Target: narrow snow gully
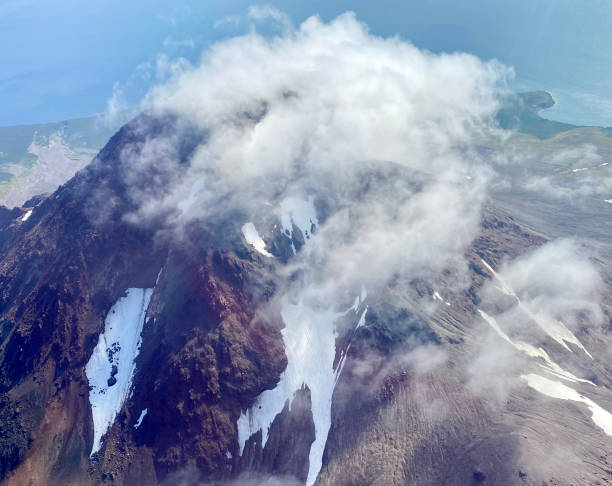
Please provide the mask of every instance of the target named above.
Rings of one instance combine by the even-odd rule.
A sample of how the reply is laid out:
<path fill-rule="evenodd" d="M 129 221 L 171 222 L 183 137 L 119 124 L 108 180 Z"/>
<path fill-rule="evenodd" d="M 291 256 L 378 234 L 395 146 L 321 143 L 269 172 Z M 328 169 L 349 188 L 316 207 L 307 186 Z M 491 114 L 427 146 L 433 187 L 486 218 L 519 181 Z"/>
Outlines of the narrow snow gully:
<path fill-rule="evenodd" d="M 90 387 L 89 398 L 92 410 L 94 437 L 90 458 L 101 448 L 103 438 L 119 412 L 130 392 L 135 368 L 135 360 L 139 353 L 141 342 L 141 334 L 145 321 L 146 314 L 154 289 L 130 288 L 111 308 L 105 320 L 105 326 L 91 357 L 86 366 L 86 373 Z"/>
<path fill-rule="evenodd" d="M 335 387 L 344 365 L 348 349 L 336 350 L 337 329 L 336 324 L 341 317 L 349 316 L 354 322 L 353 329 L 364 326 L 367 308 L 364 302 L 368 294 L 363 286 L 360 295 L 356 296 L 353 304 L 342 312 L 331 308 L 315 307 L 307 303 L 301 297 L 291 298 L 286 295 L 281 300 L 281 316 L 285 326 L 281 331 L 288 363 L 276 387 L 260 394 L 249 409 L 242 412 L 237 423 L 239 447 L 241 456 L 248 439 L 258 431 L 262 430 L 262 449 L 266 445 L 271 425 L 287 404 L 290 410 L 296 392 L 304 386 L 309 388 L 311 400 L 311 409 L 315 430 L 315 439 L 310 447 L 307 486 L 314 483 L 321 469 L 324 450 L 331 425 L 332 400 Z M 308 248 L 315 228 L 319 225 L 313 195 L 306 199 L 292 196 L 281 201 L 278 213 L 284 235 L 291 240 L 294 255 L 297 251 L 293 243 L 296 232 L 301 232 L 304 244 Z M 250 222 L 241 228 L 246 241 L 262 254 L 265 250 L 265 243 Z M 334 366 L 335 358 L 339 352 L 339 358 Z"/>
<path fill-rule="evenodd" d="M 323 454 L 331 424 L 331 410 L 333 393 L 347 355 L 343 352 L 335 368 L 337 330 L 335 324 L 339 318 L 354 313 L 355 327 L 363 325 L 366 309 L 358 295 L 355 305 L 342 312 L 331 309 L 316 309 L 309 306 L 301 300 L 294 302 L 287 297 L 282 298 L 281 315 L 286 327 L 281 331 L 288 360 L 287 366 L 275 388 L 264 392 L 258 396 L 254 403 L 247 411 L 242 413 L 237 423 L 240 451 L 242 455 L 247 440 L 258 431 L 262 431 L 262 448 L 266 444 L 270 427 L 277 415 L 281 413 L 288 400 L 290 410 L 295 393 L 304 385 L 310 389 L 312 412 L 315 429 L 315 439 L 310 448 L 307 486 L 314 483 L 321 469 Z"/>
<path fill-rule="evenodd" d="M 142 422 L 148 411 L 148 409 L 146 408 L 142 410 L 139 416 L 135 425 L 134 424 L 134 428 L 139 428 L 142 423 Z"/>

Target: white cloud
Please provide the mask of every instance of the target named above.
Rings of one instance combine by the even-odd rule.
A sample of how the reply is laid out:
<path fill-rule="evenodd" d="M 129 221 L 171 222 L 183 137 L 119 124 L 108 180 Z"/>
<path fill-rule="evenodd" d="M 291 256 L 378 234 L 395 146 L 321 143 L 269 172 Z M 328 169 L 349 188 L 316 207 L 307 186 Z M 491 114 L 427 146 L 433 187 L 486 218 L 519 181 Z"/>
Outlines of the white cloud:
<path fill-rule="evenodd" d="M 133 198 L 138 206 L 132 220 L 142 220 L 175 210 L 172 224 L 180 225 L 192 219 L 205 220 L 237 209 L 253 217 L 240 223 L 271 215 L 285 196 L 313 196 L 329 211 L 310 251 L 295 259 L 294 264 L 313 268 L 312 279 L 318 289 L 334 292 L 358 281 L 380 286 L 398 273 L 415 277 L 450 266 L 463 269 L 463 251 L 478 231 L 480 211 L 490 173 L 473 147 L 475 138 L 491 131 L 491 121 L 497 106 L 496 89 L 510 71 L 495 62 L 485 63 L 468 54 L 431 54 L 399 39 L 376 37 L 349 12 L 326 24 L 314 16 L 295 29 L 273 38 L 265 38 L 254 32 L 217 43 L 204 53 L 198 66 L 158 59 L 158 69 L 170 80 L 150 91 L 145 106 L 160 113 L 172 112 L 207 132 L 206 142 L 198 146 L 187 168 L 172 169 L 172 140 L 150 142 L 148 146 L 124 150 L 131 171 L 157 164 L 166 164 L 165 174 L 173 174 L 161 190 L 134 188 Z M 284 14 L 266 7 L 250 9 L 250 16 L 283 21 Z M 190 211 L 180 211 L 188 194 Z M 139 175 L 126 176 L 138 182 Z"/>
<path fill-rule="evenodd" d="M 113 88 L 111 96 L 107 101 L 106 111 L 103 120 L 106 126 L 115 126 L 122 115 L 122 112 L 128 109 L 128 105 L 125 99 L 124 90 L 120 83 L 114 82 Z"/>
<path fill-rule="evenodd" d="M 264 5 L 262 6 L 250 6 L 248 10 L 248 17 L 254 20 L 271 20 L 278 24 L 281 29 L 286 33 L 294 29 L 294 26 L 292 21 L 288 15 L 272 6 L 268 5 Z"/>
<path fill-rule="evenodd" d="M 585 325 L 600 322 L 602 316 L 599 305 L 603 283 L 597 270 L 575 241 L 568 239 L 560 239 L 549 243 L 502 267 L 499 275 L 510 284 L 521 301 L 537 314 L 563 323 L 573 329 L 577 328 L 580 321 L 585 319 Z"/>
<path fill-rule="evenodd" d="M 244 28 L 250 26 L 251 30 L 255 30 L 255 23 L 264 23 L 268 21 L 273 23 L 283 34 L 287 34 L 294 30 L 294 25 L 290 17 L 285 13 L 270 5 L 257 5 L 249 7 L 246 15 L 230 15 L 216 21 L 213 26 L 214 29 L 219 29 L 228 28 L 233 29 Z"/>
<path fill-rule="evenodd" d="M 227 16 L 220 19 L 216 21 L 213 25 L 213 29 L 219 29 L 226 26 L 230 26 L 234 28 L 238 27 L 242 21 L 241 16 L 234 15 L 232 16 Z"/>
<path fill-rule="evenodd" d="M 496 85 L 508 71 L 495 62 L 485 63 L 467 54 L 433 55 L 397 38 L 384 39 L 373 35 L 351 14 L 344 14 L 328 24 L 313 16 L 295 30 L 271 39 L 252 33 L 216 44 L 203 55 L 201 64 L 174 77 L 170 82 L 153 90 L 147 101 L 155 110 L 178 113 L 208 132 L 207 142 L 197 149 L 186 177 L 170 190 L 164 201 L 144 202 L 140 210 L 166 209 L 191 192 L 194 182 L 208 175 L 192 212 L 184 216 L 201 218 L 220 213 L 220 201 L 250 212 L 267 201 L 273 206 L 284 196 L 312 194 L 335 209 L 315 240 L 308 265 L 319 265 L 349 281 L 355 278 L 371 280 L 373 274 L 354 260 L 363 258 L 381 267 L 376 277 L 384 281 L 394 269 L 420 271 L 462 261 L 462 252 L 478 229 L 480 204 L 484 196 L 489 171 L 479 164 L 479 156 L 471 148 L 474 136 L 488 130 L 491 117 L 497 107 Z M 364 175 L 385 170 L 388 174 L 357 195 Z M 252 10 L 251 15 L 279 17 L 273 10 Z M 401 167 L 401 174 L 391 174 L 386 164 L 391 162 Z"/>

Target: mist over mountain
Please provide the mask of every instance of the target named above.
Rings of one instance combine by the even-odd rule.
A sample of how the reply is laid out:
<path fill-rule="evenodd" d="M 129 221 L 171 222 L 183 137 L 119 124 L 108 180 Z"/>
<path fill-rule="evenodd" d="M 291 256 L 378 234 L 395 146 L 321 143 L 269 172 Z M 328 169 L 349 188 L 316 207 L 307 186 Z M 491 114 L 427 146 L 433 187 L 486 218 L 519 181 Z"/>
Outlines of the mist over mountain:
<path fill-rule="evenodd" d="M 89 164 L 56 173 L 60 187 L 0 212 L 0 480 L 2 485 L 334 485 L 600 485 L 611 481 L 612 410 L 611 325 L 612 246 L 611 141 L 609 129 L 556 123 L 538 116 L 552 103 L 548 93 L 511 94 L 512 68 L 465 53 L 433 54 L 399 38 L 377 37 L 350 12 L 327 22 L 312 16 L 296 28 L 276 9 L 250 10 L 282 25 L 278 36 L 250 33 L 216 43 L 196 62 L 170 65 L 170 77 L 148 92 L 140 113 L 117 130 Z"/>

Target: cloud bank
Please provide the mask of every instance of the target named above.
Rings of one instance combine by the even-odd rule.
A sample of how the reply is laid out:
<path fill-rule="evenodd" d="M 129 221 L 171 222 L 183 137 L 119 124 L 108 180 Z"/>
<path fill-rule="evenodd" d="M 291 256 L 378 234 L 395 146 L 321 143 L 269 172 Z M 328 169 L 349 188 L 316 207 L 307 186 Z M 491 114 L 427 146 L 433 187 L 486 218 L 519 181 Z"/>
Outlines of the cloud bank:
<path fill-rule="evenodd" d="M 497 95 L 510 71 L 496 62 L 483 62 L 470 54 L 432 54 L 398 38 L 381 38 L 373 35 L 349 12 L 326 24 L 313 16 L 296 29 L 284 22 L 283 34 L 269 39 L 253 32 L 215 44 L 202 55 L 200 64 L 194 67 L 184 66 L 166 83 L 153 89 L 144 104 L 155 113 L 175 115 L 205 133 L 205 141 L 196 148 L 186 169 L 178 166 L 168 141 L 152 140 L 137 150 L 125 149 L 123 155 L 132 167 L 150 168 L 152 159 L 157 170 L 172 175 L 161 190 L 134 190 L 132 221 L 144 221 L 169 212 L 175 229 L 195 220 L 203 222 L 230 214 L 244 214 L 245 221 L 260 221 L 276 213 L 286 197 L 315 198 L 321 224 L 311 246 L 294 260 L 291 272 L 300 266 L 310 269 L 312 287 L 325 296 L 358 284 L 378 287 L 401 274 L 414 279 L 436 269 L 463 266 L 463 252 L 478 230 L 480 209 L 491 173 L 474 147 L 475 139 L 494 132 L 493 116 L 498 106 Z M 283 21 L 277 13 L 259 9 L 249 15 Z"/>

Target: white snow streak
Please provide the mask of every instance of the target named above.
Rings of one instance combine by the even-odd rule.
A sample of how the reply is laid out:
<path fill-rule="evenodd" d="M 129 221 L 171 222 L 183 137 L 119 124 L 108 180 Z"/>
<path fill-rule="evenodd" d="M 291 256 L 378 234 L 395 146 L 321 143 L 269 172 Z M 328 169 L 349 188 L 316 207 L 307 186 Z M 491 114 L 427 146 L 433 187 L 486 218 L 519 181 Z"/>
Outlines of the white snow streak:
<path fill-rule="evenodd" d="M 147 407 L 143 410 L 142 410 L 136 423 L 134 426 L 134 428 L 138 428 L 141 424 L 148 411 Z"/>
<path fill-rule="evenodd" d="M 578 339 L 562 322 L 552 318 L 539 310 L 534 313 L 521 304 L 518 304 L 522 306 L 524 311 L 549 335 L 556 341 L 569 351 L 571 350 L 566 343 L 570 343 L 574 344 L 581 349 L 593 360 L 592 356 L 586 349 Z"/>
<path fill-rule="evenodd" d="M 146 312 L 154 289 L 129 288 L 124 297 L 120 298 L 111 309 L 106 317 L 104 331 L 100 334 L 98 342 L 86 367 L 86 373 L 90 387 L 89 397 L 92 409 L 94 432 L 94 440 L 90 457 L 98 451 L 101 446 L 103 436 L 115 419 L 130 391 L 133 376 L 135 369 L 135 360 L 139 352 L 141 341 L 141 334 L 145 319 Z M 117 382 L 110 386 L 108 382 L 112 377 L 112 372 Z"/>
<path fill-rule="evenodd" d="M 438 301 L 446 303 L 444 304 L 448 306 L 452 305 L 450 303 L 450 302 L 444 300 L 438 291 L 434 291 L 432 297 L 434 301 Z"/>
<path fill-rule="evenodd" d="M 331 409 L 334 389 L 344 366 L 350 345 L 342 352 L 335 368 L 334 363 L 337 353 L 335 323 L 340 317 L 352 312 L 357 316 L 367 296 L 366 288 L 362 286 L 360 295 L 356 296 L 353 305 L 343 312 L 338 312 L 331 308 L 326 309 L 311 307 L 300 298 L 296 301 L 285 297 L 281 300 L 281 315 L 286 327 L 281 331 L 288 362 L 275 388 L 261 393 L 250 408 L 241 414 L 237 423 L 239 447 L 241 456 L 247 440 L 258 431 L 262 430 L 262 449 L 266 445 L 271 424 L 287 403 L 290 410 L 296 392 L 305 386 L 310 390 L 311 408 L 315 430 L 315 439 L 310 448 L 307 486 L 314 484 L 322 466 L 322 459 L 331 423 Z M 305 245 L 309 243 L 314 228 L 319 224 L 314 205 L 314 196 L 306 200 L 295 197 L 288 197 L 283 200 L 279 208 L 281 224 L 285 236 L 293 240 L 295 227 L 302 233 Z M 250 244 L 264 248 L 265 244 L 256 232 L 255 227 L 249 228 L 245 226 L 242 233 Z M 364 325 L 367 307 L 361 313 L 356 327 Z"/>
<path fill-rule="evenodd" d="M 254 247 L 254 249 L 263 255 L 269 257 L 273 256 L 265 249 L 266 244 L 264 240 L 260 236 L 255 226 L 252 222 L 248 222 L 242 226 L 242 232 L 244 236 L 247 243 Z"/>
<path fill-rule="evenodd" d="M 526 382 L 528 386 L 545 395 L 555 398 L 580 402 L 586 404 L 592 413 L 592 419 L 594 423 L 604 431 L 606 435 L 612 436 L 612 415 L 588 398 L 580 394 L 573 389 L 557 381 L 550 380 L 541 376 L 534 374 L 528 374 L 526 375 L 521 375 L 521 379 Z"/>
<path fill-rule="evenodd" d="M 365 319 L 368 308 L 368 306 L 366 306 L 366 307 L 362 313 L 360 318 L 356 327 L 356 329 L 364 325 L 365 323 Z"/>
<path fill-rule="evenodd" d="M 21 222 L 24 222 L 28 220 L 31 215 L 33 211 L 32 208 L 25 213 L 21 219 Z"/>

